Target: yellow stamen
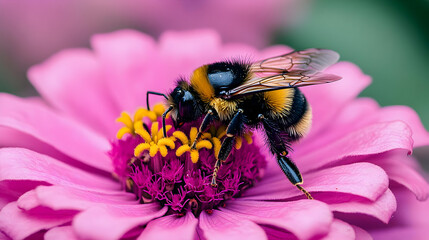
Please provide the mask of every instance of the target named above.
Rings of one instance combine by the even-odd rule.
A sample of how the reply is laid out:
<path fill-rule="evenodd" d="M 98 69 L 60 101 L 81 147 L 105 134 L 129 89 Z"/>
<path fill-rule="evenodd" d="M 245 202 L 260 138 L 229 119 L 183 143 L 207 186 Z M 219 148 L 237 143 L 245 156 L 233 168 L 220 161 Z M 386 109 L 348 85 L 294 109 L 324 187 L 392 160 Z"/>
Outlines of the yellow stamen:
<path fill-rule="evenodd" d="M 158 145 L 154 144 L 150 146 L 149 153 L 151 157 L 154 157 L 158 151 L 159 149 Z"/>
<path fill-rule="evenodd" d="M 226 132 L 226 127 L 225 125 L 221 125 L 216 131 L 216 132 L 215 136 L 220 139 L 224 136 L 225 136 Z"/>
<path fill-rule="evenodd" d="M 165 108 L 163 104 L 156 104 L 155 106 L 154 104 L 153 111 L 157 116 L 163 116 L 161 115 L 165 112 Z"/>
<path fill-rule="evenodd" d="M 118 122 L 119 122 L 123 123 L 126 127 L 131 128 L 133 127 L 133 122 L 130 116 L 127 112 L 122 112 L 120 117 L 115 120 Z"/>
<path fill-rule="evenodd" d="M 159 128 L 159 126 L 158 122 L 154 122 L 153 124 L 152 122 L 151 131 L 151 135 L 153 139 L 155 136 L 157 136 L 157 134 L 159 130 L 158 126 Z"/>
<path fill-rule="evenodd" d="M 179 147 L 176 151 L 176 156 L 178 157 L 182 156 L 185 152 L 190 151 L 190 149 L 191 149 L 189 145 L 183 145 Z"/>
<path fill-rule="evenodd" d="M 160 139 L 164 137 L 163 132 L 163 126 L 158 132 L 157 136 L 159 140 Z M 166 132 L 168 132 L 172 127 L 171 125 L 166 125 Z"/>
<path fill-rule="evenodd" d="M 156 122 L 157 121 L 157 117 L 155 113 L 151 111 L 150 110 L 147 114 L 147 116 L 152 122 Z"/>
<path fill-rule="evenodd" d="M 220 139 L 219 139 L 215 137 L 216 138 L 212 138 L 211 140 L 214 146 L 214 151 L 216 159 L 218 158 L 216 157 L 218 157 L 221 146 L 221 142 Z"/>
<path fill-rule="evenodd" d="M 144 140 L 144 141 L 148 143 L 152 141 L 151 135 L 144 129 L 138 129 L 140 130 L 136 130 L 136 133 L 141 136 Z"/>
<path fill-rule="evenodd" d="M 133 134 L 130 128 L 129 128 L 125 126 L 121 128 L 117 133 L 117 139 L 122 139 L 123 136 L 128 133 L 131 134 Z"/>
<path fill-rule="evenodd" d="M 148 110 L 144 108 L 141 107 L 137 109 L 134 115 L 134 119 L 135 123 L 137 121 L 142 121 L 143 117 L 147 115 Z"/>
<path fill-rule="evenodd" d="M 153 109 L 153 111 L 150 111 L 146 109 L 141 107 L 136 110 L 134 114 L 133 119 L 131 117 L 127 112 L 122 112 L 120 117 L 115 120 L 126 125 L 122 128 L 127 128 L 130 130 L 126 130 L 121 128 L 118 132 L 117 134 L 117 138 L 121 139 L 124 135 L 124 134 L 128 133 L 133 135 L 137 133 L 135 132 L 140 129 L 144 129 L 143 124 L 143 118 L 145 117 L 149 118 L 151 122 L 157 122 L 158 117 L 162 116 L 165 110 L 165 107 L 161 104 L 156 104 Z M 169 117 L 169 115 L 166 116 Z M 160 139 L 160 137 L 157 138 Z"/>
<path fill-rule="evenodd" d="M 173 140 L 170 138 L 161 138 L 158 142 L 157 144 L 161 146 L 167 146 L 172 149 L 174 149 L 175 148 L 175 144 Z"/>
<path fill-rule="evenodd" d="M 199 162 L 198 161 L 199 157 L 199 153 L 198 150 L 202 149 L 200 148 L 205 148 L 210 149 L 213 147 L 211 142 L 207 140 L 202 140 L 197 142 L 196 145 L 196 149 L 191 149 L 190 143 L 191 145 L 196 138 L 198 132 L 197 128 L 193 127 L 192 127 L 189 134 L 190 135 L 189 139 L 186 135 L 186 134 L 181 131 L 177 131 L 173 132 L 173 136 L 178 139 L 182 142 L 182 146 L 179 147 L 176 151 L 176 156 L 180 157 L 181 156 L 186 152 L 190 152 L 191 159 L 193 163 Z"/>
<path fill-rule="evenodd" d="M 199 153 L 198 151 L 194 149 L 195 150 L 191 150 L 190 152 L 191 160 L 193 163 L 197 163 L 199 159 Z"/>
<path fill-rule="evenodd" d="M 137 130 L 144 130 L 143 123 L 141 120 L 137 120 L 139 121 L 135 121 L 133 126 L 134 128 L 135 133 Z"/>
<path fill-rule="evenodd" d="M 150 144 L 146 143 L 142 143 L 138 145 L 137 145 L 134 150 L 134 155 L 135 157 L 139 157 L 143 151 L 148 150 L 150 148 Z"/>
<path fill-rule="evenodd" d="M 189 134 L 190 135 L 190 139 L 192 142 L 196 139 L 198 131 L 196 127 L 192 127 Z"/>
<path fill-rule="evenodd" d="M 247 132 L 243 135 L 243 136 L 247 142 L 248 144 L 252 144 L 253 140 L 252 137 L 253 133 L 249 131 Z"/>
<path fill-rule="evenodd" d="M 235 138 L 235 147 L 238 151 L 242 146 L 242 137 L 238 136 Z"/>
<path fill-rule="evenodd" d="M 168 153 L 168 151 L 166 147 L 162 145 L 160 145 L 159 148 L 159 152 L 160 152 L 162 157 L 165 157 Z"/>
<path fill-rule="evenodd" d="M 199 141 L 196 145 L 196 149 L 198 149 L 198 150 L 202 148 L 204 148 L 211 149 L 212 147 L 212 143 L 210 141 L 206 140 L 201 140 L 203 141 Z"/>
<path fill-rule="evenodd" d="M 181 131 L 175 131 L 174 133 L 173 131 L 173 136 L 180 140 L 181 141 L 183 145 L 185 145 L 189 144 L 189 140 L 185 133 L 184 133 Z"/>

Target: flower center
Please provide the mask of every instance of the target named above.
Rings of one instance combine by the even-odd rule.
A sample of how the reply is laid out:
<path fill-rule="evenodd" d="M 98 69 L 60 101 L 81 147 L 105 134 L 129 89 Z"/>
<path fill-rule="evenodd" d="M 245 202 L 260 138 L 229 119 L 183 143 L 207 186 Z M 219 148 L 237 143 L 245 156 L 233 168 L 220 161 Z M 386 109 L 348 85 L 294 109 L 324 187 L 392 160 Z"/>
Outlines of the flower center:
<path fill-rule="evenodd" d="M 235 146 L 228 158 L 219 169 L 216 180 L 217 186 L 211 185 L 215 163 L 227 128 L 223 125 L 213 126 L 198 139 L 195 149 L 191 147 L 197 136 L 198 121 L 183 126 L 178 130 L 172 131 L 168 115 L 166 123 L 167 137 L 163 136 L 161 116 L 164 111 L 163 105 L 155 105 L 154 110 L 150 111 L 140 108 L 135 112 L 133 120 L 128 113 L 122 113 L 118 121 L 125 125 L 118 131 L 117 138 L 112 143 L 112 148 L 109 154 L 113 162 L 115 170 L 113 174 L 123 185 L 126 190 L 135 194 L 142 204 L 156 202 L 169 207 L 169 214 L 183 214 L 187 211 L 192 211 L 197 216 L 203 211 L 210 213 L 214 208 L 224 205 L 226 200 L 240 196 L 242 191 L 252 186 L 256 181 L 262 177 L 262 170 L 266 165 L 265 159 L 259 152 L 259 148 L 254 144 L 250 133 L 246 133 L 241 137 L 235 138 Z"/>

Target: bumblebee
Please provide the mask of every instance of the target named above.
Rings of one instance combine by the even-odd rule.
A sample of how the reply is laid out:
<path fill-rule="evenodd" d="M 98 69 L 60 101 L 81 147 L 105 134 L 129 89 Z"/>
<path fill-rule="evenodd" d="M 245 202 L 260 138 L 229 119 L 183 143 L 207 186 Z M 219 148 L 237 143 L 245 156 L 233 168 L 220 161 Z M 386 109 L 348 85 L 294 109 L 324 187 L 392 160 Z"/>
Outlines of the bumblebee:
<path fill-rule="evenodd" d="M 226 136 L 222 143 L 215 165 L 211 184 L 216 186 L 216 176 L 222 162 L 226 161 L 232 149 L 236 136 L 240 136 L 244 129 L 250 129 L 261 128 L 265 134 L 267 144 L 272 152 L 276 157 L 279 165 L 291 183 L 304 193 L 311 200 L 311 195 L 301 186 L 303 179 L 296 165 L 288 156 L 290 149 L 290 144 L 304 136 L 310 130 L 312 114 L 310 106 L 305 97 L 298 87 L 333 82 L 342 78 L 332 74 L 321 73 L 324 69 L 338 61 L 340 55 L 332 50 L 322 49 L 308 49 L 301 51 L 297 51 L 251 63 L 243 61 L 224 61 L 201 66 L 194 71 L 189 82 L 181 78 L 174 89 L 167 95 L 155 92 L 147 92 L 147 102 L 149 110 L 149 94 L 161 95 L 165 97 L 169 107 L 163 115 L 164 134 L 166 138 L 165 123 L 165 116 L 170 112 L 174 127 L 179 128 L 185 123 L 202 120 L 197 137 L 193 144 L 192 148 L 213 122 L 219 121 L 227 125 Z"/>

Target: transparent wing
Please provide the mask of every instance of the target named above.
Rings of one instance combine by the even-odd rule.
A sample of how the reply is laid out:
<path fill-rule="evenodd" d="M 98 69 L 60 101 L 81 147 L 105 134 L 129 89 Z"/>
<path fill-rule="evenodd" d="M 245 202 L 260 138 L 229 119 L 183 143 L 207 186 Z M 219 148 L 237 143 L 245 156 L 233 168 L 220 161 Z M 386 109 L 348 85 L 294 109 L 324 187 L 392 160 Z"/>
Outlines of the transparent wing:
<path fill-rule="evenodd" d="M 342 77 L 332 74 L 317 73 L 312 75 L 300 75 L 280 74 L 266 77 L 262 78 L 254 78 L 235 88 L 222 94 L 228 98 L 240 95 L 245 95 L 259 92 L 276 90 L 285 88 L 298 87 L 327 83 L 339 80 Z"/>
<path fill-rule="evenodd" d="M 321 73 L 321 72 L 331 65 L 338 61 L 340 55 L 334 51 L 325 49 L 308 49 L 301 51 L 296 51 L 283 55 L 256 62 L 252 64 L 250 69 L 253 74 L 253 77 L 234 89 L 222 92 L 221 95 L 226 98 L 259 92 L 268 91 L 286 88 L 307 86 L 332 82 L 342 79 L 338 75 Z"/>
<path fill-rule="evenodd" d="M 262 75 L 274 75 L 280 73 L 306 73 L 306 75 L 310 75 L 325 70 L 329 66 L 337 62 L 339 58 L 339 54 L 334 51 L 326 49 L 306 49 L 308 50 L 296 51 L 286 54 L 279 56 L 266 59 L 256 62 L 252 64 L 251 69 L 254 73 Z"/>

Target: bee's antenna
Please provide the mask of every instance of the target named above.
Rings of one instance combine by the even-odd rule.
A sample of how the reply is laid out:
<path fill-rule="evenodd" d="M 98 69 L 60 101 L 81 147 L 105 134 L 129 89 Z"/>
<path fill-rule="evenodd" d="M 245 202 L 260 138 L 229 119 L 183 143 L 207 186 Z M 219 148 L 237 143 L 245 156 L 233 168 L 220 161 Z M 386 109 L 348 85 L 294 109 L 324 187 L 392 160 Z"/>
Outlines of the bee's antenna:
<path fill-rule="evenodd" d="M 149 91 L 148 90 L 146 96 L 147 110 L 150 110 L 149 97 L 150 94 L 162 96 L 166 99 L 168 99 L 168 98 L 165 94 L 157 92 Z"/>
<path fill-rule="evenodd" d="M 166 128 L 165 120 L 166 116 L 173 108 L 172 104 L 163 114 L 162 116 L 163 132 L 164 138 L 166 138 L 167 137 Z"/>

